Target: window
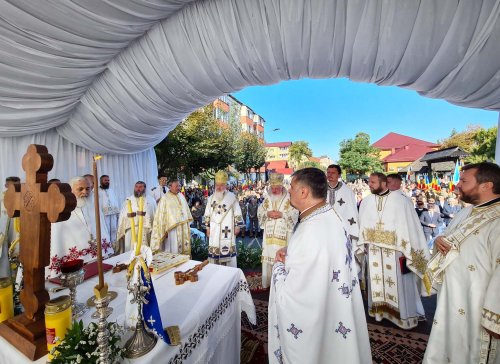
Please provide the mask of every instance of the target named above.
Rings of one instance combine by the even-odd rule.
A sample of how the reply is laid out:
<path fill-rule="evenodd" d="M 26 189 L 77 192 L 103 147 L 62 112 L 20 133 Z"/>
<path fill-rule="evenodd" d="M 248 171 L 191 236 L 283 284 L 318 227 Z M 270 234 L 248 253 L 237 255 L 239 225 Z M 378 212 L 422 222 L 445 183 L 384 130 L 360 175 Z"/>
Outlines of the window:
<path fill-rule="evenodd" d="M 230 101 L 228 96 L 226 95 L 222 95 L 224 96 L 220 96 L 219 99 L 223 102 L 229 105 L 230 105 Z"/>
<path fill-rule="evenodd" d="M 253 120 L 254 116 L 254 115 L 253 111 L 248 108 L 247 109 L 247 117 Z"/>
<path fill-rule="evenodd" d="M 218 108 L 215 108 L 214 111 L 215 116 L 214 114 L 215 119 L 220 120 L 226 123 L 230 122 L 229 121 L 229 112 L 225 112 L 222 110 Z"/>

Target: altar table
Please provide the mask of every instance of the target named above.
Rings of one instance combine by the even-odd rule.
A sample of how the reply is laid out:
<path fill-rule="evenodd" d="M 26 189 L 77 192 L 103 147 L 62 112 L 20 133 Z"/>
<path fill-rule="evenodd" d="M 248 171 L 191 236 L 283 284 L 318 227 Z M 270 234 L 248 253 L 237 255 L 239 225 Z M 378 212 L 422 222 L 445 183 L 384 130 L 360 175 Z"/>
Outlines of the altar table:
<path fill-rule="evenodd" d="M 163 326 L 179 326 L 181 335 L 182 344 L 178 346 L 170 346 L 159 340 L 153 350 L 143 357 L 136 359 L 123 359 L 124 363 L 214 363 L 232 364 L 240 362 L 241 331 L 241 312 L 245 311 L 251 322 L 255 323 L 255 309 L 245 277 L 240 269 L 209 264 L 198 273 L 199 281 L 194 283 L 188 282 L 176 287 L 173 275 L 176 270 L 185 271 L 200 262 L 190 261 L 180 266 L 153 277 L 154 284 Z M 123 326 L 125 318 L 125 306 L 127 295 L 125 271 L 114 273 L 110 271 L 105 274 L 105 282 L 109 284 L 109 289 L 118 293 L 118 297 L 110 303 L 114 313 L 108 317 L 108 322 L 116 321 Z M 32 363 L 25 356 L 0 337 L 0 363 Z M 79 302 L 86 302 L 97 283 L 97 277 L 93 277 L 77 287 L 77 298 Z M 126 261 L 130 253 L 126 253 L 119 256 L 110 258 L 105 262 L 113 265 L 117 262 Z M 91 315 L 96 309 L 92 308 L 80 317 L 86 326 L 91 320 Z M 66 290 L 59 293 L 51 294 L 51 298 L 70 293 Z M 47 358 L 41 358 L 35 363 L 47 363 Z M 46 286 L 49 289 L 57 286 L 47 281 Z M 124 340 L 131 336 L 131 332 L 127 330 Z"/>

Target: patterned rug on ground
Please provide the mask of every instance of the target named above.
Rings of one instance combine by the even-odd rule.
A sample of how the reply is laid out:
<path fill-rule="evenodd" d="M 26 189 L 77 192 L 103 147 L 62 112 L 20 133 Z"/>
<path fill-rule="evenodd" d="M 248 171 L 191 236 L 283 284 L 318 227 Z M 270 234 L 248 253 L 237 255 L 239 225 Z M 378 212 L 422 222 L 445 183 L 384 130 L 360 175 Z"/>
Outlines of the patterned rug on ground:
<path fill-rule="evenodd" d="M 252 293 L 256 293 L 263 292 L 267 290 L 262 287 L 262 274 L 258 272 L 254 272 L 246 274 L 246 278 L 249 285 L 249 288 Z"/>
<path fill-rule="evenodd" d="M 410 332 L 394 328 L 368 323 L 368 328 L 372 353 L 372 358 L 374 363 L 392 364 L 413 364 L 422 362 L 428 338 L 428 335 Z M 244 313 L 242 316 L 242 341 L 245 336 L 253 340 L 257 340 L 262 344 L 255 349 L 267 356 L 267 323 L 268 301 L 254 299 L 257 317 L 257 326 L 251 325 Z M 255 354 L 247 363 L 265 363 L 260 354 L 258 359 Z"/>
<path fill-rule="evenodd" d="M 241 343 L 240 364 L 267 363 L 267 354 L 264 350 L 264 343 L 253 335 L 247 332 L 242 332 L 241 339 Z"/>

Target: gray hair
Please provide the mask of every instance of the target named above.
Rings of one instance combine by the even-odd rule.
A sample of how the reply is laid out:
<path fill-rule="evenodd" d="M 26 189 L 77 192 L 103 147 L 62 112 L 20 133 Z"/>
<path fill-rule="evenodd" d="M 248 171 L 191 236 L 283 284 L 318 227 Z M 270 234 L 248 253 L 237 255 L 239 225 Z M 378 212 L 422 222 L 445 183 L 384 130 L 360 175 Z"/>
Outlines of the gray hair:
<path fill-rule="evenodd" d="M 73 187 L 76 183 L 84 181 L 88 183 L 87 179 L 85 177 L 79 176 L 75 176 L 77 177 L 73 177 L 69 182 L 70 185 L 73 189 Z"/>

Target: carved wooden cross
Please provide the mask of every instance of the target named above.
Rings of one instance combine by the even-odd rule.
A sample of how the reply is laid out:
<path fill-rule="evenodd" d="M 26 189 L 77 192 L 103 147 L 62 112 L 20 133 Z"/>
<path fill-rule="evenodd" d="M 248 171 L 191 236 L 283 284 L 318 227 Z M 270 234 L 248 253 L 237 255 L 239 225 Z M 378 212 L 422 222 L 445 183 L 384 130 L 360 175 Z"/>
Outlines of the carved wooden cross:
<path fill-rule="evenodd" d="M 224 233 L 224 238 L 228 238 L 228 233 L 231 232 L 231 228 L 230 230 L 228 226 L 226 226 L 224 230 L 221 231 Z"/>
<path fill-rule="evenodd" d="M 44 313 L 45 304 L 49 299 L 49 295 L 45 288 L 45 268 L 50 262 L 50 240 L 51 222 L 57 222 L 67 220 L 76 206 L 76 197 L 72 194 L 70 184 L 60 183 L 47 184 L 47 175 L 53 166 L 53 158 L 45 146 L 32 144 L 28 148 L 22 160 L 23 169 L 26 173 L 26 182 L 10 186 L 5 196 L 5 206 L 9 216 L 14 217 L 20 216 L 20 260 L 23 266 L 24 287 L 20 295 L 25 312 L 8 321 L 0 327 L 0 334 L 25 354 L 32 359 L 46 354 L 46 346 L 39 348 L 39 343 L 44 341 L 45 336 Z"/>

